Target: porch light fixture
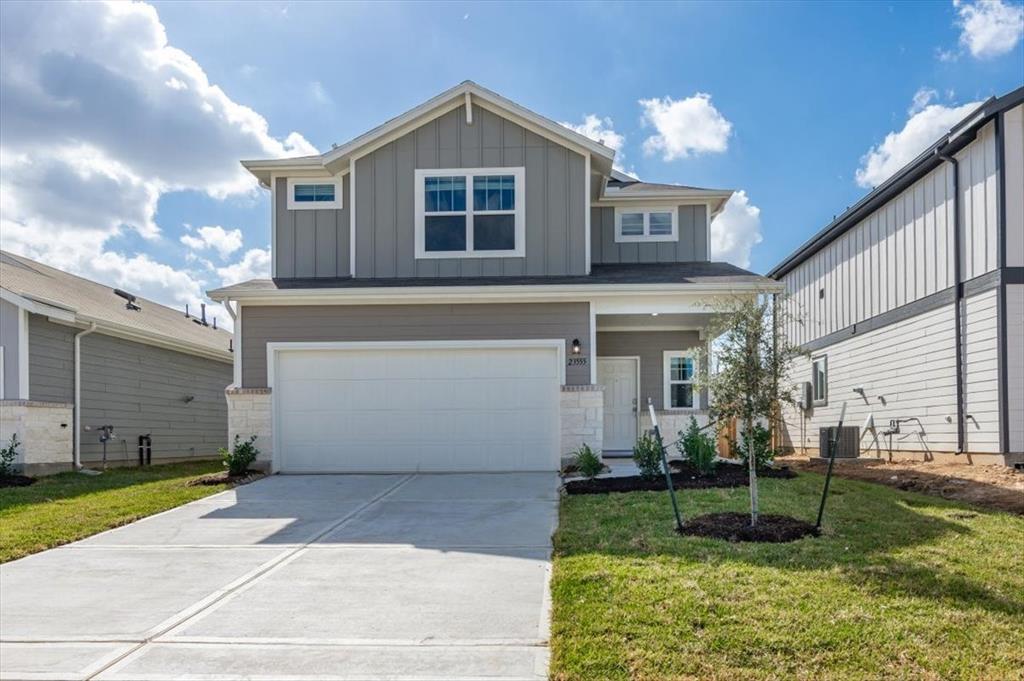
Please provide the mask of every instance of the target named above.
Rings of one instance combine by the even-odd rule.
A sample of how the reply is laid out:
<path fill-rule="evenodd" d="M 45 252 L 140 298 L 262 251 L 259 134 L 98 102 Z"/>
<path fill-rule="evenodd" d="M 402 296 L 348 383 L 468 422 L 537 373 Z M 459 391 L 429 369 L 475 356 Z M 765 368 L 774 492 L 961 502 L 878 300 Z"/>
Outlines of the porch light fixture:
<path fill-rule="evenodd" d="M 571 353 L 574 355 L 579 355 L 581 352 L 581 341 L 577 338 L 572 340 Z"/>

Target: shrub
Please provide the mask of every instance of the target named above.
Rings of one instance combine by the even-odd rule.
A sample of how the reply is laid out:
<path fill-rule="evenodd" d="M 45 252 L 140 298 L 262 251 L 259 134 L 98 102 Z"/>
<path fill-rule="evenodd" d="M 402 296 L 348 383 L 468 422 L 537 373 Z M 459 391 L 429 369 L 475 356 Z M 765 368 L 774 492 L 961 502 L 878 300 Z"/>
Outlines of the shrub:
<path fill-rule="evenodd" d="M 221 448 L 219 451 L 222 459 L 223 465 L 228 468 L 228 472 L 230 476 L 241 476 L 246 473 L 250 464 L 257 458 L 259 451 L 254 445 L 257 436 L 253 435 L 246 441 L 241 441 L 240 436 L 236 434 L 234 439 L 234 443 L 232 449 Z"/>
<path fill-rule="evenodd" d="M 661 461 L 661 450 L 656 438 L 650 432 L 644 432 L 633 447 L 633 458 L 642 477 L 648 479 L 652 479 L 662 474 Z"/>
<path fill-rule="evenodd" d="M 703 475 L 710 475 L 715 469 L 717 464 L 716 457 L 716 443 L 712 435 L 701 430 L 695 418 L 691 416 L 689 425 L 686 431 L 678 433 L 681 437 L 677 446 L 681 455 Z"/>
<path fill-rule="evenodd" d="M 10 444 L 0 450 L 0 476 L 10 476 L 14 475 L 13 462 L 17 455 L 17 449 L 20 445 L 16 433 L 12 433 Z"/>
<path fill-rule="evenodd" d="M 588 479 L 592 479 L 602 471 L 604 466 L 599 455 L 593 451 L 590 446 L 585 443 L 574 452 L 574 462 L 577 470 Z"/>
<path fill-rule="evenodd" d="M 771 447 L 771 430 L 759 424 L 754 424 L 752 428 L 751 439 L 752 448 L 754 453 L 754 461 L 757 468 L 762 468 L 772 463 L 779 451 Z M 731 442 L 733 450 L 738 451 L 740 459 L 744 464 L 748 464 L 748 446 L 746 433 L 741 433 L 743 442 L 741 446 Z"/>

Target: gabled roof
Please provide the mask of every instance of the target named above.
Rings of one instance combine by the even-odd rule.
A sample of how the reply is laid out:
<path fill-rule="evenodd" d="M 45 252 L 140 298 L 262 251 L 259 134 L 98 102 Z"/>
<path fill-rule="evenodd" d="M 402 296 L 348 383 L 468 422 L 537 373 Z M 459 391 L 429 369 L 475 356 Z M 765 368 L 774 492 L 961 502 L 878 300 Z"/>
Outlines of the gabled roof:
<path fill-rule="evenodd" d="M 599 142 L 566 127 L 471 81 L 467 80 L 369 131 L 318 156 L 309 156 L 290 159 L 258 160 L 243 160 L 242 165 L 251 172 L 264 184 L 269 184 L 270 173 L 277 169 L 302 170 L 322 169 L 334 175 L 347 170 L 351 159 L 362 155 L 468 101 L 499 114 L 540 135 L 551 138 L 582 153 L 590 153 L 594 169 L 606 175 L 610 173 L 615 151 Z"/>
<path fill-rule="evenodd" d="M 774 278 L 783 277 L 844 233 L 858 224 L 866 217 L 944 162 L 940 155 L 955 153 L 972 141 L 977 131 L 999 114 L 1024 103 L 1024 86 L 997 98 L 991 97 L 954 126 L 914 159 L 813 236 L 773 268 L 767 275 Z"/>
<path fill-rule="evenodd" d="M 98 330 L 144 342 L 231 362 L 230 343 L 232 333 L 199 324 L 184 316 L 184 310 L 176 310 L 137 296 L 134 303 L 141 309 L 133 310 L 126 307 L 126 300 L 114 293 L 114 289 L 98 283 L 5 251 L 0 251 L 0 293 L 4 299 L 30 311 L 83 327 L 95 322 Z"/>

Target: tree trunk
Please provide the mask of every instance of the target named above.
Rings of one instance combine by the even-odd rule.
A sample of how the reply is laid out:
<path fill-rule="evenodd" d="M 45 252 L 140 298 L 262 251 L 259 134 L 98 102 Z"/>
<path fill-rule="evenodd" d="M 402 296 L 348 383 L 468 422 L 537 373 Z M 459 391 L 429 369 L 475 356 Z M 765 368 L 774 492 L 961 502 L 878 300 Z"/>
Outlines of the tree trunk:
<path fill-rule="evenodd" d="M 751 527 L 756 526 L 758 520 L 759 510 L 758 490 L 756 468 L 756 462 L 753 439 L 753 425 L 751 420 L 746 420 L 744 426 L 748 461 L 750 498 L 751 508 Z"/>

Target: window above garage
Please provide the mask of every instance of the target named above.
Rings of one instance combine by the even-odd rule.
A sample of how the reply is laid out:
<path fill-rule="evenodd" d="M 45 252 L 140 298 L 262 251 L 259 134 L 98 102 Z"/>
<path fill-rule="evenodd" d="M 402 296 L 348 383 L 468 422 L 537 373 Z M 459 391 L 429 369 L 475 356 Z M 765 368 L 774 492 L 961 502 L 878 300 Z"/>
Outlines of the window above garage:
<path fill-rule="evenodd" d="M 525 253 L 525 169 L 521 167 L 506 168 L 454 169 L 416 169 L 416 213 L 415 254 L 420 259 L 442 258 L 524 257 Z"/>
<path fill-rule="evenodd" d="M 340 178 L 289 178 L 287 185 L 287 209 L 292 210 L 308 210 L 339 209 L 343 208 L 342 185 Z"/>

